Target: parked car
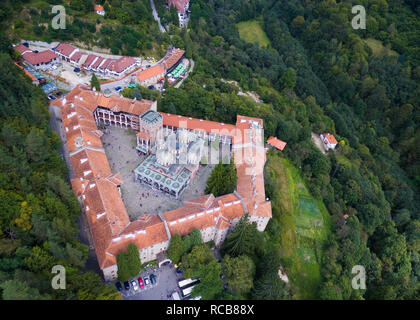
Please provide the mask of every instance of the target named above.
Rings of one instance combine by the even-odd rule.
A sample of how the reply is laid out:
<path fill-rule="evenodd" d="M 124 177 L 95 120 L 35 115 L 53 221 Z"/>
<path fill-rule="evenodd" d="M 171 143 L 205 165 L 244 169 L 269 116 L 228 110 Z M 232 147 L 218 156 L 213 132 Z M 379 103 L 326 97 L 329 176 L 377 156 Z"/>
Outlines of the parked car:
<path fill-rule="evenodd" d="M 73 71 L 76 72 L 80 72 L 80 68 L 76 67 L 76 69 L 75 67 Z"/>
<path fill-rule="evenodd" d="M 130 289 L 130 285 L 128 281 L 126 281 L 125 283 L 124 281 L 124 286 L 125 290 L 129 290 Z"/>
<path fill-rule="evenodd" d="M 49 100 L 54 100 L 57 98 L 53 95 L 50 95 L 46 98 Z"/>
<path fill-rule="evenodd" d="M 150 284 L 149 278 L 145 277 L 144 280 L 144 282 L 146 286 Z"/>
<path fill-rule="evenodd" d="M 152 284 L 155 284 L 156 282 L 156 278 L 154 274 L 151 274 L 150 276 L 150 280 Z"/>
<path fill-rule="evenodd" d="M 143 288 L 144 287 L 144 283 L 142 278 L 140 277 L 139 276 L 138 281 L 140 288 Z"/>
<path fill-rule="evenodd" d="M 136 291 L 139 289 L 137 282 L 135 280 L 131 280 L 131 284 L 135 292 Z"/>
<path fill-rule="evenodd" d="M 121 292 L 123 288 L 122 287 L 122 286 L 120 282 L 116 282 L 116 284 L 115 285 L 118 291 Z"/>
<path fill-rule="evenodd" d="M 114 88 L 116 92 L 117 91 L 119 91 L 123 88 L 120 86 L 118 86 Z"/>
<path fill-rule="evenodd" d="M 146 65 L 146 68 L 150 68 L 152 66 L 150 65 Z"/>

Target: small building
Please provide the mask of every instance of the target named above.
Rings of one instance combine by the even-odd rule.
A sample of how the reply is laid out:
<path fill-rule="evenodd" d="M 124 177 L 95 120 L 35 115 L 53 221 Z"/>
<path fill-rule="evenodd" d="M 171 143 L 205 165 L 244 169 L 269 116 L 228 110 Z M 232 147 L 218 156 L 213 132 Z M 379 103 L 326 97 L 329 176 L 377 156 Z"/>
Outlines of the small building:
<path fill-rule="evenodd" d="M 70 62 L 71 59 L 73 55 L 77 53 L 79 50 L 79 49 L 73 46 L 66 43 L 61 42 L 58 46 L 53 49 L 55 52 L 57 54 L 64 60 L 68 62 Z"/>
<path fill-rule="evenodd" d="M 169 9 L 173 4 L 175 6 L 178 11 L 179 12 L 185 14 L 189 8 L 189 0 L 168 0 L 168 5 Z"/>
<path fill-rule="evenodd" d="M 104 16 L 105 14 L 105 13 L 104 9 L 102 5 L 95 4 L 94 7 L 94 11 L 98 14 Z"/>
<path fill-rule="evenodd" d="M 140 62 L 134 58 L 132 57 L 124 56 L 110 63 L 106 69 L 107 73 L 119 77 L 126 73 L 130 72 L 132 70 L 136 67 L 140 65 Z"/>
<path fill-rule="evenodd" d="M 54 51 L 47 49 L 49 50 L 39 51 L 41 52 L 34 51 L 22 44 L 20 44 L 13 47 L 15 50 L 20 52 L 22 57 L 24 61 L 32 67 L 37 68 L 42 66 L 46 66 L 52 63 L 58 62 L 58 60 L 59 56 L 53 52 Z"/>
<path fill-rule="evenodd" d="M 47 50 L 36 53 L 34 52 L 25 52 L 22 56 L 25 61 L 33 67 L 37 68 L 38 67 L 46 66 L 56 62 L 58 62 L 58 55 L 57 55 L 51 50 Z"/>
<path fill-rule="evenodd" d="M 269 137 L 267 140 L 267 144 L 268 144 L 273 147 L 281 151 L 283 151 L 287 143 L 275 137 Z"/>
<path fill-rule="evenodd" d="M 82 56 L 87 56 L 87 53 L 79 51 L 76 51 L 72 56 L 70 59 L 70 63 L 75 66 L 78 67 L 81 60 Z"/>
<path fill-rule="evenodd" d="M 335 149 L 338 143 L 336 139 L 332 134 L 328 133 L 324 133 L 320 135 L 320 136 L 324 144 L 324 146 L 328 149 Z"/>
<path fill-rule="evenodd" d="M 165 72 L 163 68 L 159 65 L 154 66 L 146 69 L 137 73 L 137 79 L 138 83 L 142 86 L 147 87 L 151 85 L 156 84 L 159 80 L 165 76 Z"/>
<path fill-rule="evenodd" d="M 167 50 L 167 52 L 165 56 L 161 61 L 160 59 L 159 65 L 164 69 L 166 73 L 170 73 L 171 71 L 175 69 L 178 64 L 182 59 L 184 57 L 185 51 L 181 49 L 172 47 Z"/>
<path fill-rule="evenodd" d="M 157 112 L 153 110 L 149 110 L 142 114 L 139 118 L 139 133 L 137 136 L 138 142 L 138 146 L 142 145 L 140 146 L 143 148 L 138 150 L 144 153 L 148 153 L 153 146 L 154 148 L 157 138 L 158 140 L 158 132 L 162 129 L 163 123 L 163 116 Z"/>
<path fill-rule="evenodd" d="M 22 44 L 18 44 L 20 45 L 15 45 L 13 48 L 21 53 L 21 55 L 25 54 L 27 52 L 31 52 L 33 51 L 26 46 Z"/>

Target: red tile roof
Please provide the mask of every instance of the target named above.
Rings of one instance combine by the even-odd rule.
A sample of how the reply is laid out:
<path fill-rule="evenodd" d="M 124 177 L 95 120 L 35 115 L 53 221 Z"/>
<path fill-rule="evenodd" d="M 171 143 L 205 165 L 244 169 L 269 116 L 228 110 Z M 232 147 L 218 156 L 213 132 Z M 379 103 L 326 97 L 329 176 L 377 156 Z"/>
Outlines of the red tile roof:
<path fill-rule="evenodd" d="M 124 56 L 115 61 L 114 61 L 109 65 L 107 69 L 110 71 L 114 71 L 115 72 L 120 73 L 132 65 L 136 63 L 136 59 L 135 59 L 132 57 L 130 57 Z"/>
<path fill-rule="evenodd" d="M 267 139 L 267 143 L 280 150 L 281 152 L 284 149 L 287 144 L 287 143 L 275 137 L 270 137 Z"/>
<path fill-rule="evenodd" d="M 179 62 L 179 61 L 183 56 L 185 52 L 184 50 L 176 48 L 172 48 L 174 49 L 170 49 L 165 56 L 159 63 L 165 71 L 169 69 Z"/>
<path fill-rule="evenodd" d="M 137 73 L 137 79 L 140 81 L 144 81 L 156 76 L 163 75 L 164 73 L 164 72 L 163 68 L 159 65 L 154 65 L 156 66 L 151 67 Z"/>
<path fill-rule="evenodd" d="M 325 140 L 325 138 L 326 138 L 330 144 L 338 144 L 338 143 L 336 139 L 332 134 L 328 133 L 324 133 L 323 135 Z"/>
<path fill-rule="evenodd" d="M 22 54 L 27 51 L 32 52 L 32 50 L 25 46 L 26 45 L 20 44 L 13 47 L 13 48 L 18 51 Z"/>
<path fill-rule="evenodd" d="M 64 98 L 53 101 L 54 105 L 61 106 L 66 134 L 67 143 L 73 165 L 75 178 L 71 179 L 72 186 L 76 194 L 81 197 L 92 234 L 98 261 L 101 269 L 114 265 L 116 261 L 115 256 L 130 243 L 135 243 L 139 249 L 145 248 L 169 240 L 163 220 L 158 216 L 144 216 L 135 221 L 130 222 L 118 188 L 123 183 L 120 174 L 112 174 L 107 161 L 100 138 L 101 132 L 96 129 L 96 124 L 92 112 L 99 106 L 139 115 L 150 109 L 152 101 L 136 101 L 115 96 L 105 98 L 102 93 L 88 90 L 82 86 L 78 86 Z M 237 194 L 230 194 L 215 198 L 212 194 L 183 202 L 185 207 L 166 212 L 161 215 L 166 221 L 170 233 L 184 235 L 190 233 L 194 228 L 205 229 L 211 227 L 222 229 L 229 228 L 231 220 L 239 218 L 248 212 L 252 215 L 271 218 L 271 203 L 265 199 L 264 182 L 262 170 L 265 159 L 265 153 L 260 160 L 255 150 L 263 148 L 262 139 L 256 138 L 259 131 L 252 127 L 257 123 L 262 127 L 262 119 L 238 116 L 237 126 L 227 125 L 237 129 L 236 133 L 244 134 L 249 144 L 236 146 L 235 159 L 238 178 Z M 219 127 L 220 123 L 195 119 L 187 119 L 195 125 L 197 121 L 205 126 L 207 131 Z M 249 150 L 253 150 L 249 159 L 245 157 L 246 162 L 238 162 L 236 155 L 243 150 L 249 156 Z M 174 121 L 173 125 L 179 125 L 180 121 Z M 169 114 L 169 118 L 180 118 Z M 79 146 L 74 145 L 78 140 Z"/>
<path fill-rule="evenodd" d="M 199 119 L 166 113 L 159 112 L 163 117 L 163 125 L 184 128 L 192 130 L 199 130 L 204 131 L 208 133 L 212 133 L 224 135 L 229 136 L 234 136 L 236 133 L 236 126 L 234 125 L 217 122 L 206 120 Z"/>
<path fill-rule="evenodd" d="M 107 68 L 113 61 L 112 59 L 106 59 L 104 63 L 98 68 L 101 70 L 103 70 Z"/>
<path fill-rule="evenodd" d="M 104 11 L 104 7 L 102 5 L 96 4 L 94 6 L 94 11 L 98 11 L 100 12 Z"/>
<path fill-rule="evenodd" d="M 77 49 L 75 47 L 69 44 L 61 42 L 55 49 L 55 51 L 60 53 L 68 57 L 69 57 L 72 52 Z"/>
<path fill-rule="evenodd" d="M 49 63 L 53 60 L 59 57 L 57 56 L 59 55 L 55 54 L 52 50 L 47 50 L 36 53 L 34 52 L 27 52 L 22 55 L 23 59 L 24 59 L 33 65 L 37 65 L 41 63 Z"/>
<path fill-rule="evenodd" d="M 70 60 L 75 62 L 79 62 L 79 61 L 83 55 L 87 55 L 86 54 L 85 52 L 77 51 L 78 52 L 74 53 L 70 59 Z"/>
<path fill-rule="evenodd" d="M 93 54 L 89 54 L 82 66 L 84 68 L 88 68 L 92 63 L 95 59 L 96 58 L 100 58 L 97 55 Z"/>
<path fill-rule="evenodd" d="M 189 0 L 168 0 L 168 6 L 175 5 L 175 6 L 179 12 L 185 13 L 185 8 L 186 6 L 189 2 Z"/>
<path fill-rule="evenodd" d="M 95 63 L 92 64 L 91 68 L 96 69 L 97 69 L 100 64 L 104 61 L 106 60 L 106 58 L 100 57 L 99 56 Z"/>

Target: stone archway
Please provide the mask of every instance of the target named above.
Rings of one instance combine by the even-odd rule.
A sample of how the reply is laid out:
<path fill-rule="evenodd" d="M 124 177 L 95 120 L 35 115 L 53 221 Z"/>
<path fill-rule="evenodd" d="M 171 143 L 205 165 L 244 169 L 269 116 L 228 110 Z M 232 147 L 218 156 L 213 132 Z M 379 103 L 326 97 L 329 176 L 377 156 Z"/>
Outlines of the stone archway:
<path fill-rule="evenodd" d="M 173 262 L 168 258 L 166 251 L 157 254 L 157 260 L 158 266 L 159 268 L 164 265 L 171 263 Z"/>

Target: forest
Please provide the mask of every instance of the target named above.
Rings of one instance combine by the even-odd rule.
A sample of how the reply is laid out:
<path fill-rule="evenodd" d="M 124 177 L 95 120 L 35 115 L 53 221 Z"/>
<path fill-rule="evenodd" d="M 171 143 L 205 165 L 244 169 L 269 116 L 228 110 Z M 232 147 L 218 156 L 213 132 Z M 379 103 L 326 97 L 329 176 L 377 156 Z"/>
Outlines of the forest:
<path fill-rule="evenodd" d="M 195 60 L 194 73 L 177 89 L 171 87 L 156 98 L 160 111 L 234 124 L 238 115 L 261 117 L 264 121 L 265 137 L 273 135 L 289 143 L 279 157 L 287 159 L 299 170 L 312 196 L 324 203 L 331 217 L 331 232 L 323 248 L 321 275 L 322 281 L 317 289 L 316 298 L 327 299 L 419 299 L 420 249 L 419 195 L 420 175 L 419 167 L 420 37 L 420 4 L 413 0 L 360 0 L 367 12 L 367 30 L 354 30 L 351 26 L 353 1 L 306 1 L 262 0 L 192 1 L 189 29 L 171 28 L 168 33 L 159 34 L 156 23 L 120 26 L 124 9 L 143 1 L 117 1 L 121 6 L 112 6 L 116 11 L 112 31 L 99 29 L 98 45 L 128 53 L 127 40 L 120 46 L 114 42 L 121 38 L 112 35 L 129 35 L 128 27 L 143 32 L 150 43 L 149 49 L 158 56 L 160 47 L 171 43 L 185 50 L 187 58 Z M 22 281 L 23 274 L 39 272 L 30 268 L 30 256 L 72 260 L 66 251 L 77 251 L 83 257 L 83 247 L 74 242 L 74 234 L 57 232 L 61 238 L 53 238 L 55 224 L 52 212 L 65 210 L 68 223 L 73 225 L 78 212 L 65 184 L 66 168 L 56 152 L 59 142 L 48 126 L 48 115 L 42 94 L 25 81 L 10 59 L 11 50 L 6 36 L 1 41 L 3 70 L 11 70 L 1 75 L 1 96 L 2 136 L 0 153 L 2 206 L 1 237 L 9 251 L 2 254 L 0 280 L 5 295 L 8 281 Z M 266 253 L 278 260 L 278 251 L 283 249 L 277 235 L 282 232 L 276 218 L 283 212 L 273 200 L 273 216 L 262 238 L 251 236 L 253 242 L 265 243 L 249 254 L 256 268 L 246 268 L 254 276 L 253 290 L 237 291 L 237 296 L 244 298 L 261 297 L 271 289 L 273 272 L 266 276 L 260 267 Z M 264 46 L 248 42 L 240 37 L 236 24 L 248 21 L 258 21 L 269 39 L 269 44 Z M 319 134 L 324 132 L 333 133 L 339 142 L 336 151 L 323 155 L 311 141 L 311 133 Z M 353 290 L 351 286 L 352 268 L 355 264 L 365 266 L 367 274 L 367 290 Z M 281 285 L 271 299 L 294 298 L 299 289 L 292 282 L 285 295 Z M 36 237 L 37 223 L 41 225 L 41 216 L 49 222 L 51 238 Z M 266 193 L 271 200 L 276 198 L 276 183 L 266 178 Z M 260 103 L 238 94 L 239 90 L 255 92 L 260 98 Z M 0 20 L 5 22 L 10 2 L 0 3 Z M 94 40 L 86 26 L 79 38 L 88 43 Z M 86 15 L 81 7 L 72 7 L 81 19 Z M 19 36 L 18 17 L 14 22 L 14 38 Z M 63 40 L 71 35 L 55 34 L 50 39 Z M 30 285 L 46 296 L 39 283 Z M 29 1 L 15 1 L 18 6 L 27 7 Z M 157 95 L 142 89 L 142 97 Z M 228 244 L 226 251 L 230 256 L 239 257 L 240 253 L 232 254 Z M 10 32 L 10 26 L 3 23 L 1 28 Z M 173 18 L 170 13 L 165 17 L 170 24 Z M 133 47 L 134 53 L 141 53 L 143 49 Z M 67 248 L 65 234 L 72 240 Z M 11 239 L 8 233 L 11 227 L 15 238 Z M 223 80 L 237 81 L 237 86 Z M 24 246 L 35 252 L 23 251 Z M 261 295 L 253 297 L 256 289 Z M 37 148 L 46 143 L 48 148 Z"/>
<path fill-rule="evenodd" d="M 2 34 L 0 40 L 0 68 L 2 72 L 0 76 L 0 262 L 0 289 L 2 298 L 23 300 L 34 299 L 77 299 L 81 300 L 102 299 L 121 299 L 116 289 L 110 286 L 104 286 L 99 275 L 91 271 L 86 271 L 85 267 L 88 256 L 88 247 L 78 240 L 78 220 L 80 212 L 80 206 L 69 185 L 66 164 L 59 154 L 60 140 L 57 134 L 51 130 L 49 124 L 50 116 L 47 106 L 47 101 L 43 91 L 33 86 L 30 80 L 14 63 L 12 58 L 14 54 L 10 41 Z M 51 271 L 54 265 L 63 265 L 66 270 L 67 290 L 54 290 L 50 284 L 54 275 Z"/>

